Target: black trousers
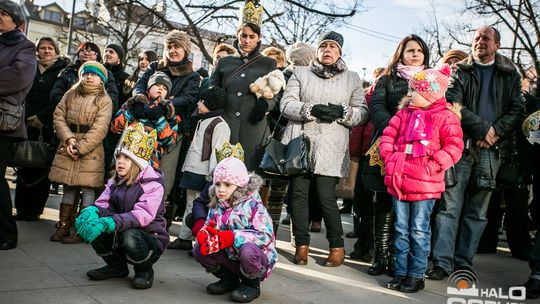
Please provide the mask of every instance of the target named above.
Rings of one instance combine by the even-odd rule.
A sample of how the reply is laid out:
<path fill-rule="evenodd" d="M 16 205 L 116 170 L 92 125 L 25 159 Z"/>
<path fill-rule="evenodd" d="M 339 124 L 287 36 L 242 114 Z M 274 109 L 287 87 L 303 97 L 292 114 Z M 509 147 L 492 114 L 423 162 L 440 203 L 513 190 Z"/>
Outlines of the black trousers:
<path fill-rule="evenodd" d="M 373 207 L 373 199 L 375 195 L 375 192 L 364 187 L 362 180 L 363 166 L 359 165 L 355 183 L 354 196 L 352 203 L 354 214 L 354 230 L 358 237 L 357 241 L 354 246 L 355 251 L 357 250 L 360 252 L 373 246 L 373 218 L 374 214 Z M 364 156 L 359 159 L 359 164 L 363 163 L 365 156 Z"/>
<path fill-rule="evenodd" d="M 502 218 L 505 213 L 505 221 L 506 232 L 509 248 L 513 256 L 525 259 L 529 256 L 532 245 L 529 234 L 529 226 L 528 207 L 529 191 L 527 187 L 512 189 L 499 189 L 493 192 L 490 201 L 487 214 L 488 222 L 480 240 L 478 247 L 478 252 L 496 252 L 498 241 L 498 232 L 502 222 Z M 505 203 L 505 210 L 501 210 L 501 202 L 504 197 Z"/>
<path fill-rule="evenodd" d="M 335 195 L 335 188 L 338 182 L 338 178 L 318 175 L 313 175 L 313 181 L 312 185 L 316 192 L 316 196 L 327 231 L 326 236 L 329 242 L 329 248 L 335 248 L 344 247 L 343 230 Z M 293 232 L 297 246 L 305 245 L 309 245 L 310 241 L 309 228 L 309 209 L 308 200 L 312 178 L 312 174 L 307 174 L 294 177 L 291 180 L 291 213 L 293 228 Z"/>
<path fill-rule="evenodd" d="M 10 137 L 0 136 L 0 242 L 4 242 L 10 240 L 17 241 L 18 233 L 16 222 L 12 214 L 12 202 L 8 183 L 5 177 L 7 164 L 10 157 L 14 139 Z"/>
<path fill-rule="evenodd" d="M 156 241 L 149 233 L 141 229 L 135 228 L 131 228 L 117 234 L 117 243 L 115 243 L 114 234 L 103 233 L 91 244 L 96 253 L 103 258 L 108 265 L 116 269 L 121 269 L 125 268 L 127 263 L 134 265 L 135 271 L 146 271 L 151 269 L 153 264 L 158 260 L 161 254 L 157 246 Z"/>

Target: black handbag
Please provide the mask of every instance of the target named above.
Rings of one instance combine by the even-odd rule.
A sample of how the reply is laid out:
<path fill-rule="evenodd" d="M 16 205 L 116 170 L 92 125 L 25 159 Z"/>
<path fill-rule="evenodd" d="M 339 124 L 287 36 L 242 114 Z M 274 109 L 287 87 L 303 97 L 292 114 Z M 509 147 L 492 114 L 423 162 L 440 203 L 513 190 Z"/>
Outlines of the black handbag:
<path fill-rule="evenodd" d="M 303 123 L 302 126 L 302 135 L 292 139 L 288 144 L 284 144 L 274 138 L 274 133 L 277 127 L 277 122 L 276 126 L 268 138 L 268 143 L 265 147 L 264 155 L 260 164 L 258 167 L 268 174 L 286 176 L 304 174 L 309 172 L 308 154 L 309 150 L 309 140 L 303 134 Z M 278 123 L 282 116 L 282 112 L 277 121 Z"/>
<path fill-rule="evenodd" d="M 26 140 L 17 142 L 13 145 L 11 157 L 8 162 L 8 166 L 18 168 L 20 167 L 25 168 L 49 168 L 50 164 L 48 160 L 48 155 L 49 143 L 43 141 L 41 131 L 37 141 L 33 140 Z"/>
<path fill-rule="evenodd" d="M 371 146 L 366 153 L 362 166 L 362 183 L 365 188 L 377 192 L 386 192 L 387 188 L 384 182 L 384 163 L 380 156 L 379 144 L 380 146 L 380 136 L 375 136 L 373 140 Z"/>
<path fill-rule="evenodd" d="M 0 131 L 4 131 L 11 132 L 16 130 L 20 127 L 23 117 L 23 113 L 24 105 L 18 105 L 16 101 L 11 102 L 9 99 L 14 99 L 9 96 L 4 96 L 0 98 Z"/>

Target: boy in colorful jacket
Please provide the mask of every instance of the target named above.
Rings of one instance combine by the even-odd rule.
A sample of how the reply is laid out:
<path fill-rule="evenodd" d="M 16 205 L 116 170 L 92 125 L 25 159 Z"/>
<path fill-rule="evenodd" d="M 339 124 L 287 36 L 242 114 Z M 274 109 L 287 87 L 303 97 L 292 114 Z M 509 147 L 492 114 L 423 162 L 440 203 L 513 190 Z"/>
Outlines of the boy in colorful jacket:
<path fill-rule="evenodd" d="M 393 203 L 396 216 L 395 225 L 395 277 L 387 284 L 387 288 L 406 292 L 416 292 L 424 288 L 424 274 L 427 269 L 427 259 L 430 249 L 431 230 L 429 225 L 431 212 L 436 199 L 440 198 L 445 189 L 444 172 L 461 159 L 464 145 L 459 110 L 447 103 L 444 95 L 448 85 L 450 70 L 448 64 L 439 69 L 431 69 L 418 72 L 409 82 L 409 92 L 403 102 L 402 107 L 390 121 L 389 125 L 384 129 L 380 144 L 380 154 L 385 164 L 385 176 L 384 180 L 388 193 L 393 196 Z"/>

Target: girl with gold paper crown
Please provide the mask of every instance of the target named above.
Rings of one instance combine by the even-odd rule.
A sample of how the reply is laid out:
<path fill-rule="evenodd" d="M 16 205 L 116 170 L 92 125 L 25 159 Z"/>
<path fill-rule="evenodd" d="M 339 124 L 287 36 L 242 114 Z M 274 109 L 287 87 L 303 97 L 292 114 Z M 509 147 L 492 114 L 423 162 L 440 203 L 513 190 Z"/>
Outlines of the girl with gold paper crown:
<path fill-rule="evenodd" d="M 77 233 L 87 242 L 91 244 L 96 253 L 104 259 L 107 265 L 87 272 L 87 276 L 92 280 L 101 280 L 120 277 L 127 277 L 129 272 L 127 263 L 134 265 L 135 274 L 132 283 L 132 287 L 138 289 L 146 289 L 152 287 L 154 275 L 152 266 L 160 257 L 169 241 L 169 236 L 166 230 L 164 199 L 164 179 L 162 174 L 148 164 L 156 142 L 156 130 L 146 133 L 143 124 L 139 123 L 126 129 L 118 147 L 115 151 L 115 174 L 108 182 L 104 191 L 96 201 L 94 205 L 83 209 L 76 222 Z"/>

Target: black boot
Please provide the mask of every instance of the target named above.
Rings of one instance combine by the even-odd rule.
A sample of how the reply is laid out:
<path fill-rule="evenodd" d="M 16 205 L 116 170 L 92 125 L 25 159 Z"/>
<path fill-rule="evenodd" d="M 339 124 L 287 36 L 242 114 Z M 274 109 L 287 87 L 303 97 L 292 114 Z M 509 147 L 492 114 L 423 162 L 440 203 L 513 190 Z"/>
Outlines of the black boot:
<path fill-rule="evenodd" d="M 154 272 L 152 268 L 148 269 L 150 270 L 141 271 L 143 270 L 135 270 L 135 274 L 131 286 L 136 289 L 147 289 L 152 287 L 154 278 Z"/>
<path fill-rule="evenodd" d="M 235 290 L 240 285 L 239 278 L 234 274 L 228 270 L 221 266 L 217 271 L 212 272 L 213 275 L 220 279 L 218 282 L 212 283 L 207 286 L 207 291 L 211 294 L 217 295 L 224 294 L 231 291 Z"/>
<path fill-rule="evenodd" d="M 243 303 L 247 303 L 252 301 L 260 296 L 260 278 L 250 279 L 242 278 L 242 284 L 236 289 L 231 293 L 231 299 L 235 302 Z"/>
<path fill-rule="evenodd" d="M 87 276 L 92 280 L 104 280 L 112 278 L 123 278 L 128 276 L 129 272 L 127 265 L 123 268 L 115 268 L 109 265 L 106 265 L 106 266 L 88 271 Z"/>
<path fill-rule="evenodd" d="M 393 213 L 391 209 L 389 211 L 379 207 L 375 207 L 375 228 L 374 232 L 375 246 L 375 254 L 374 261 L 372 265 L 368 270 L 368 274 L 373 275 L 381 275 L 387 270 L 387 266 L 390 245 L 393 225 Z"/>

